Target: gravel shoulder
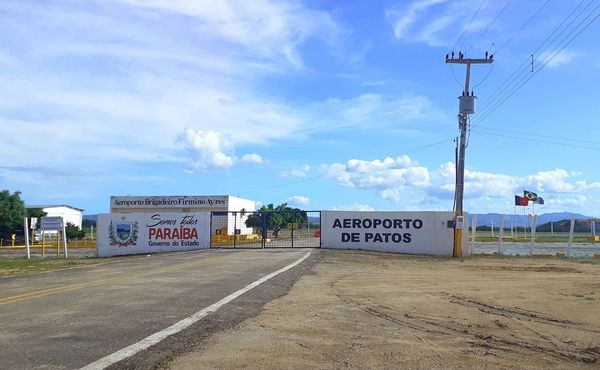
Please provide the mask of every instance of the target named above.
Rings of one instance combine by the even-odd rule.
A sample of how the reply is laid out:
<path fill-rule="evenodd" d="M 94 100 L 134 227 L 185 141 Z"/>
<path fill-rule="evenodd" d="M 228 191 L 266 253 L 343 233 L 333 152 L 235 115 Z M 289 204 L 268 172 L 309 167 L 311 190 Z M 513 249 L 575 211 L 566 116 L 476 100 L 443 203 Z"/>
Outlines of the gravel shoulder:
<path fill-rule="evenodd" d="M 273 369 L 402 368 L 518 368 L 533 369 L 552 368 L 591 369 L 600 367 L 600 265 L 558 260 L 519 258 L 473 257 L 462 259 L 419 257 L 357 251 L 320 250 L 319 255 L 320 262 L 294 284 L 289 293 L 266 304 L 259 314 L 202 340 L 188 353 L 182 353 L 167 365 L 174 369 L 226 369 L 249 368 Z"/>

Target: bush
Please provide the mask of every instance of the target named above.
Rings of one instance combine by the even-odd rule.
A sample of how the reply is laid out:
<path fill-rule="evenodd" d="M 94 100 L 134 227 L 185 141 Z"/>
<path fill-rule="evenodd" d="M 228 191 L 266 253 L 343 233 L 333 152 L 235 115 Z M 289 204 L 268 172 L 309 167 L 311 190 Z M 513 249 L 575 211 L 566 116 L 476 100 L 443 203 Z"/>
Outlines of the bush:
<path fill-rule="evenodd" d="M 82 230 L 77 226 L 69 222 L 68 221 L 65 227 L 66 236 L 67 240 L 77 239 L 80 238 L 84 238 L 85 236 L 85 231 Z"/>

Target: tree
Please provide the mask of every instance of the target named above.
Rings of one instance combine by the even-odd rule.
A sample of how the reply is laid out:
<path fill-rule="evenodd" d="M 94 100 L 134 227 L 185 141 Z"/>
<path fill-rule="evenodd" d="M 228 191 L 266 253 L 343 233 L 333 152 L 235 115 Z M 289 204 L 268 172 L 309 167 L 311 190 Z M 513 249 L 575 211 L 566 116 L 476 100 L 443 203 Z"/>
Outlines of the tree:
<path fill-rule="evenodd" d="M 12 196 L 8 190 L 4 190 L 0 192 L 0 237 L 6 239 L 10 238 L 11 234 L 23 231 L 23 223 L 27 213 L 24 203 L 20 198 L 21 192 L 17 191 L 12 194 Z"/>
<path fill-rule="evenodd" d="M 78 238 L 84 238 L 85 236 L 85 231 L 82 230 L 77 226 L 69 222 L 66 223 L 65 228 L 66 236 L 67 240 L 70 240 Z"/>
<path fill-rule="evenodd" d="M 27 214 L 27 217 L 34 217 L 39 218 L 47 216 L 47 213 L 42 210 L 44 209 L 38 208 L 30 208 L 26 210 Z"/>
<path fill-rule="evenodd" d="M 44 212 L 41 208 L 30 208 L 28 209 L 27 210 L 27 217 L 30 218 L 38 218 L 36 226 L 35 224 L 35 229 L 39 228 L 40 220 L 42 217 L 46 217 L 48 213 Z"/>
<path fill-rule="evenodd" d="M 288 207 L 287 203 L 284 203 L 276 207 L 272 204 L 268 204 L 267 206 L 262 206 L 257 213 L 251 214 L 245 222 L 247 227 L 262 228 L 263 224 L 262 213 L 266 219 L 266 228 L 269 230 L 273 230 L 273 236 L 277 238 L 281 229 L 289 223 L 298 223 L 300 227 L 307 223 L 307 215 L 305 211 L 295 208 Z"/>

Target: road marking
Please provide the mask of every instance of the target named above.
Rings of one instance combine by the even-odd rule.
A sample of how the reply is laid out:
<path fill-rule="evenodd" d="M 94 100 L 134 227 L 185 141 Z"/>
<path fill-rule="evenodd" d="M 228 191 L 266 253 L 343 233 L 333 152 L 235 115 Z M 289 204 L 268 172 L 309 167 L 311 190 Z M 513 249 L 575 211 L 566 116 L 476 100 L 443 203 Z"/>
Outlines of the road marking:
<path fill-rule="evenodd" d="M 158 343 L 164 339 L 181 331 L 187 328 L 231 301 L 274 277 L 298 265 L 310 256 L 311 250 L 302 257 L 291 264 L 271 273 L 222 299 L 215 303 L 178 322 L 131 345 L 81 368 L 81 370 L 93 370 L 104 369 L 109 366 L 134 355 Z"/>
<path fill-rule="evenodd" d="M 0 306 L 42 297 L 55 294 L 62 293 L 84 288 L 88 288 L 117 281 L 122 282 L 159 273 L 168 272 L 200 264 L 212 259 L 222 257 L 219 253 L 218 255 L 208 256 L 199 260 L 194 260 L 190 262 L 186 262 L 164 267 L 143 271 L 138 273 L 134 273 L 87 282 L 79 283 L 40 290 L 19 294 L 2 298 L 0 298 Z"/>

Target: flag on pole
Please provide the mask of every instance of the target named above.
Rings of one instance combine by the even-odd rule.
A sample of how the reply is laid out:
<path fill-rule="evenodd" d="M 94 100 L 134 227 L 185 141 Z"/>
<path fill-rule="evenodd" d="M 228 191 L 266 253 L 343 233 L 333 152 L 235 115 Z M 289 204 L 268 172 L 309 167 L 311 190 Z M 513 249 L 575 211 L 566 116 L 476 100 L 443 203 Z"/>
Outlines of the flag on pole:
<path fill-rule="evenodd" d="M 541 197 L 537 197 L 537 201 L 536 199 L 535 203 L 542 205 L 544 204 L 544 199 Z"/>
<path fill-rule="evenodd" d="M 528 199 L 524 197 L 521 197 L 517 195 L 515 195 L 515 206 L 528 206 Z"/>
<path fill-rule="evenodd" d="M 531 201 L 537 201 L 538 197 L 539 196 L 535 193 L 530 191 L 524 190 L 524 198 L 525 198 Z"/>

